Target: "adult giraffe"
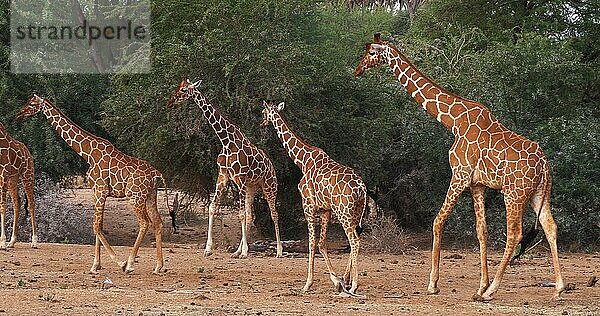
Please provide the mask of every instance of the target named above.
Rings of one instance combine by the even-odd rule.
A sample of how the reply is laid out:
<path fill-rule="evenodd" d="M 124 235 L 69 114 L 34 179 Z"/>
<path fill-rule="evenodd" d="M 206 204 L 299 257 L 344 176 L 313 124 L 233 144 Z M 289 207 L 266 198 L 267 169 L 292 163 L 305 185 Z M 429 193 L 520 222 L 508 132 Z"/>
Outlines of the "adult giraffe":
<path fill-rule="evenodd" d="M 138 250 L 150 224 L 154 227 L 157 256 L 157 263 L 153 272 L 158 275 L 163 268 L 164 262 L 162 252 L 162 233 L 163 223 L 157 208 L 157 179 L 164 180 L 160 172 L 144 160 L 126 155 L 116 149 L 111 143 L 84 130 L 74 123 L 49 101 L 34 94 L 16 116 L 17 120 L 42 112 L 56 131 L 75 152 L 87 161 L 90 166 L 87 172 L 87 178 L 94 195 L 95 207 L 93 229 L 96 236 L 94 261 L 90 273 L 96 273 L 101 268 L 100 255 L 100 243 L 104 246 L 111 258 L 124 272 L 129 273 L 134 271 L 133 266 Z M 138 220 L 140 227 L 136 240 L 127 261 L 118 263 L 115 253 L 102 232 L 104 207 L 107 197 L 127 197 L 132 208 Z"/>
<path fill-rule="evenodd" d="M 301 169 L 303 176 L 298 185 L 301 196 L 304 213 L 308 225 L 309 241 L 309 256 L 307 281 L 302 291 L 308 291 L 313 282 L 314 262 L 316 247 L 316 233 L 315 228 L 317 215 L 320 216 L 321 229 L 318 244 L 320 253 L 324 258 L 333 284 L 341 293 L 352 296 L 363 297 L 355 294 L 358 284 L 358 277 L 357 260 L 360 244 L 360 238 L 357 229 L 360 225 L 365 210 L 367 195 L 366 187 L 361 178 L 354 170 L 333 160 L 320 148 L 308 145 L 291 130 L 279 112 L 285 107 L 283 102 L 277 105 L 271 103 L 263 102 L 263 120 L 260 126 L 264 127 L 272 123 L 284 147 L 296 165 Z M 347 267 L 343 279 L 337 278 L 327 252 L 327 230 L 332 211 L 339 220 L 348 238 L 351 250 Z M 351 281 L 349 290 L 345 288 L 347 281 Z"/>
<path fill-rule="evenodd" d="M 214 130 L 222 145 L 222 150 L 217 158 L 218 174 L 215 193 L 209 207 L 209 220 L 208 235 L 204 255 L 208 256 L 212 253 L 213 237 L 213 226 L 214 218 L 219 210 L 219 202 L 230 181 L 234 182 L 239 191 L 240 202 L 239 217 L 241 224 L 242 235 L 238 249 L 231 256 L 238 258 L 247 258 L 248 254 L 247 234 L 253 222 L 254 217 L 253 210 L 253 203 L 256 192 L 260 189 L 269 206 L 272 219 L 274 223 L 277 243 L 277 257 L 282 257 L 282 246 L 279 233 L 278 214 L 276 210 L 277 182 L 275 168 L 265 152 L 255 146 L 244 134 L 239 127 L 230 121 L 215 108 L 197 88 L 201 81 L 193 83 L 185 77 L 168 101 L 167 107 L 172 108 L 182 102 L 191 98 L 200 109 L 207 120 Z"/>
<path fill-rule="evenodd" d="M 32 155 L 24 144 L 11 137 L 5 129 L 4 125 L 0 122 L 0 208 L 1 224 L 0 249 L 12 248 L 17 240 L 17 227 L 20 208 L 20 201 L 18 193 L 18 182 L 21 181 L 26 197 L 25 210 L 30 212 L 32 231 L 32 235 L 31 248 L 38 248 L 37 233 L 37 228 L 35 218 L 34 181 L 34 165 Z M 10 241 L 6 244 L 5 226 L 6 198 L 7 191 L 9 192 L 13 207 L 13 222 L 12 235 Z"/>
<path fill-rule="evenodd" d="M 378 32 L 371 43 L 366 44 L 366 51 L 354 73 L 358 77 L 366 70 L 384 64 L 388 64 L 408 93 L 433 117 L 454 134 L 455 140 L 449 152 L 449 160 L 452 171 L 452 179 L 444 202 L 433 223 L 432 266 L 428 288 L 428 294 L 438 294 L 438 289 L 441 235 L 447 218 L 450 214 L 458 198 L 465 189 L 469 186 L 473 198 L 476 217 L 476 229 L 480 246 L 481 276 L 479 289 L 473 298 L 476 300 L 489 301 L 497 290 L 507 265 L 516 246 L 522 240 L 522 218 L 526 203 L 530 203 L 545 233 L 551 250 L 556 280 L 554 298 L 559 299 L 565 288 L 561 273 L 556 243 L 557 227 L 551 214 L 550 205 L 551 176 L 548 162 L 539 145 L 511 131 L 500 123 L 482 103 L 466 99 L 451 93 L 436 84 L 423 74 L 392 44 L 382 41 Z M 485 202 L 484 195 L 485 187 L 500 189 L 503 194 L 506 207 L 507 239 L 505 250 L 497 271 L 491 284 L 489 282 L 487 262 L 487 231 L 485 219 Z"/>

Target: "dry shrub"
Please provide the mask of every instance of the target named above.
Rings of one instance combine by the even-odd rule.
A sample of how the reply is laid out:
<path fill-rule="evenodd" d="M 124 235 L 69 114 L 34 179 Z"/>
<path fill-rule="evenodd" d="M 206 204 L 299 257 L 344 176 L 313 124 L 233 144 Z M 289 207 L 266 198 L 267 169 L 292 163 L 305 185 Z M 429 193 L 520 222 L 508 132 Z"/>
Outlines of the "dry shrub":
<path fill-rule="evenodd" d="M 408 235 L 397 224 L 397 219 L 391 215 L 379 214 L 370 218 L 365 231 L 362 237 L 361 244 L 361 251 L 363 248 L 366 253 L 402 254 L 405 254 L 409 249 Z"/>
<path fill-rule="evenodd" d="M 45 175 L 38 173 L 36 179 L 34 196 L 36 201 L 36 212 L 38 239 L 39 242 L 51 242 L 85 244 L 91 244 L 95 242 L 95 236 L 92 230 L 93 210 L 85 207 L 80 204 L 66 204 L 63 197 L 69 194 L 69 190 L 60 188 L 58 184 Z M 25 201 L 24 195 L 21 191 L 20 197 L 22 206 L 19 217 L 17 236 L 19 242 L 31 242 L 31 232 L 30 215 L 29 211 L 26 218 L 23 205 Z M 12 219 L 13 215 L 11 202 L 7 208 L 7 233 L 9 237 L 12 230 Z"/>

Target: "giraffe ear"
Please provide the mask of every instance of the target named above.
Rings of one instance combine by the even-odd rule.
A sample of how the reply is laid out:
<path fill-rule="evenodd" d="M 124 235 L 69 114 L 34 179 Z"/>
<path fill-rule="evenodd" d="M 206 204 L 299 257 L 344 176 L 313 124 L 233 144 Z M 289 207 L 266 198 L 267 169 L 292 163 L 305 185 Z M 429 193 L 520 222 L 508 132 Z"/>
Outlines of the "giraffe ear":
<path fill-rule="evenodd" d="M 279 112 L 284 109 L 285 105 L 285 103 L 284 102 L 280 102 L 277 106 L 277 111 Z"/>
<path fill-rule="evenodd" d="M 267 108 L 268 104 L 264 99 L 262 102 L 263 107 Z"/>
<path fill-rule="evenodd" d="M 196 81 L 197 82 L 191 84 L 191 86 L 195 88 L 196 87 L 203 81 L 201 80 L 200 80 Z"/>
<path fill-rule="evenodd" d="M 381 43 L 381 38 L 380 40 L 381 33 L 375 33 L 374 36 L 373 42 L 376 43 Z"/>

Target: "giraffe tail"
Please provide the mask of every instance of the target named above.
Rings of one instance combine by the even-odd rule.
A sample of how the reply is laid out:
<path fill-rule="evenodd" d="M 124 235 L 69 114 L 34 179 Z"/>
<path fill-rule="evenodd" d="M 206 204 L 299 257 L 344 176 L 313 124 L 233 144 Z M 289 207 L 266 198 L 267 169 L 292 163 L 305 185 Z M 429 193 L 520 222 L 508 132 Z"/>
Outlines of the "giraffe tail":
<path fill-rule="evenodd" d="M 539 228 L 538 227 L 540 215 L 545 204 L 548 203 L 549 197 L 545 196 L 549 194 L 549 189 L 548 191 L 550 180 L 547 170 L 543 175 L 543 186 L 544 194 L 539 208 L 536 213 L 536 219 L 535 223 L 523 236 L 519 244 L 519 249 L 517 253 L 511 258 L 511 263 L 520 258 L 528 249 L 537 236 L 539 232 Z"/>
<path fill-rule="evenodd" d="M 163 174 L 157 174 L 159 175 L 155 177 L 155 182 L 159 179 L 163 182 L 165 190 L 165 200 L 167 207 L 169 211 L 169 215 L 171 219 L 172 231 L 173 235 L 178 233 L 177 228 L 178 230 L 178 227 L 176 223 L 176 218 L 178 206 L 178 202 L 179 201 L 175 200 L 173 204 L 173 208 L 172 209 L 169 205 L 169 192 L 168 188 L 167 183 L 162 175 Z M 155 188 L 156 186 L 157 188 L 157 183 L 155 183 Z M 176 195 L 176 199 L 178 199 L 177 194 Z"/>
<path fill-rule="evenodd" d="M 375 212 L 378 210 L 373 208 L 374 205 L 376 208 L 376 204 L 375 199 L 377 198 L 377 194 L 375 190 L 374 192 L 376 193 L 371 193 L 368 189 L 366 192 L 365 206 L 364 204 L 363 209 L 359 223 L 355 229 L 357 234 L 360 236 L 364 230 L 363 223 L 364 218 L 365 220 L 365 214 L 367 217 L 371 216 L 371 212 Z"/>

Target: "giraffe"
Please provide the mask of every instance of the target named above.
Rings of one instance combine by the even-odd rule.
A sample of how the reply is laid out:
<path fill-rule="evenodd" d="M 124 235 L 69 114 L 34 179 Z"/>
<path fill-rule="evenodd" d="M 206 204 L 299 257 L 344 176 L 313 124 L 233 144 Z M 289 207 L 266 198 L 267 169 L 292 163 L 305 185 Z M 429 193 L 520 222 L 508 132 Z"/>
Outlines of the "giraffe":
<path fill-rule="evenodd" d="M 354 73 L 356 77 L 369 69 L 387 63 L 410 95 L 433 117 L 454 134 L 455 140 L 449 152 L 449 161 L 452 171 L 451 182 L 444 202 L 433 223 L 432 265 L 428 288 L 428 294 L 438 294 L 438 290 L 441 236 L 445 223 L 461 193 L 469 186 L 473 198 L 476 220 L 476 228 L 480 249 L 481 273 L 480 285 L 473 299 L 480 301 L 490 301 L 498 288 L 507 265 L 514 250 L 522 238 L 522 219 L 526 203 L 530 203 L 537 216 L 536 228 L 538 221 L 542 226 L 550 247 L 556 280 L 554 298 L 559 300 L 565 287 L 562 277 L 557 250 L 557 227 L 552 217 L 550 205 L 551 176 L 547 159 L 539 145 L 513 132 L 501 124 L 485 106 L 480 103 L 457 96 L 437 85 L 422 73 L 392 44 L 382 41 L 378 32 L 371 43 L 366 44 L 366 51 Z M 504 253 L 491 285 L 489 282 L 487 260 L 487 235 L 484 192 L 486 187 L 502 190 L 506 208 L 507 240 Z"/>
<path fill-rule="evenodd" d="M 247 234 L 254 220 L 253 205 L 254 198 L 260 189 L 267 202 L 274 225 L 277 243 L 277 252 L 276 257 L 282 257 L 282 244 L 280 238 L 276 200 L 278 185 L 274 166 L 265 152 L 254 145 L 244 134 L 239 127 L 226 118 L 221 112 L 208 102 L 206 98 L 197 88 L 201 81 L 193 83 L 185 77 L 167 102 L 167 107 L 172 108 L 182 102 L 191 98 L 198 106 L 218 137 L 222 145 L 222 149 L 217 159 L 218 175 L 215 192 L 209 207 L 209 223 L 207 240 L 204 252 L 205 257 L 211 255 L 213 243 L 213 227 L 214 217 L 218 214 L 220 200 L 230 181 L 234 182 L 239 191 L 240 202 L 239 217 L 242 235 L 238 248 L 231 256 L 235 258 L 247 258 L 248 254 Z"/>
<path fill-rule="evenodd" d="M 365 297 L 355 294 L 358 284 L 358 275 L 357 260 L 360 244 L 360 240 L 358 231 L 365 209 L 367 196 L 366 187 L 361 178 L 354 170 L 333 160 L 320 148 L 308 145 L 293 132 L 279 113 L 285 106 L 283 102 L 276 105 L 263 101 L 263 119 L 261 126 L 265 127 L 272 123 L 284 147 L 294 162 L 301 170 L 303 174 L 298 186 L 301 195 L 304 214 L 308 224 L 309 244 L 308 276 L 303 291 L 307 292 L 313 283 L 314 263 L 316 248 L 316 216 L 320 216 L 320 234 L 318 244 L 320 252 L 326 263 L 331 281 L 342 296 Z M 343 278 L 337 278 L 327 252 L 327 231 L 332 212 L 337 217 L 345 232 L 351 248 L 348 264 Z M 346 288 L 346 283 L 351 280 L 350 290 Z"/>
<path fill-rule="evenodd" d="M 24 144 L 11 137 L 7 132 L 3 124 L 0 122 L 0 186 L 1 190 L 0 194 L 0 208 L 1 224 L 0 249 L 12 248 L 17 240 L 17 227 L 20 208 L 20 202 L 18 192 L 18 182 L 21 181 L 26 196 L 25 211 L 29 210 L 31 219 L 32 235 L 31 248 L 38 248 L 37 229 L 35 218 L 34 181 L 34 164 L 32 155 Z M 10 241 L 6 244 L 5 226 L 6 198 L 7 191 L 9 192 L 13 206 L 13 222 L 12 235 Z"/>
<path fill-rule="evenodd" d="M 111 143 L 84 130 L 73 122 L 48 100 L 34 94 L 16 116 L 17 120 L 42 112 L 55 130 L 76 153 L 86 160 L 90 166 L 87 172 L 88 183 L 93 191 L 95 206 L 93 225 L 93 230 L 96 236 L 94 261 L 89 273 L 96 274 L 101 267 L 100 254 L 100 244 L 104 246 L 110 257 L 124 272 L 129 273 L 134 271 L 133 264 L 139 248 L 150 224 L 154 227 L 156 246 L 157 263 L 153 273 L 160 274 L 164 265 L 164 261 L 162 253 L 162 233 L 163 223 L 157 208 L 157 179 L 162 180 L 166 184 L 160 172 L 144 160 L 126 155 L 115 148 Z M 136 239 L 127 261 L 119 262 L 115 253 L 102 231 L 104 207 L 107 197 L 126 197 L 137 218 L 140 228 Z"/>

